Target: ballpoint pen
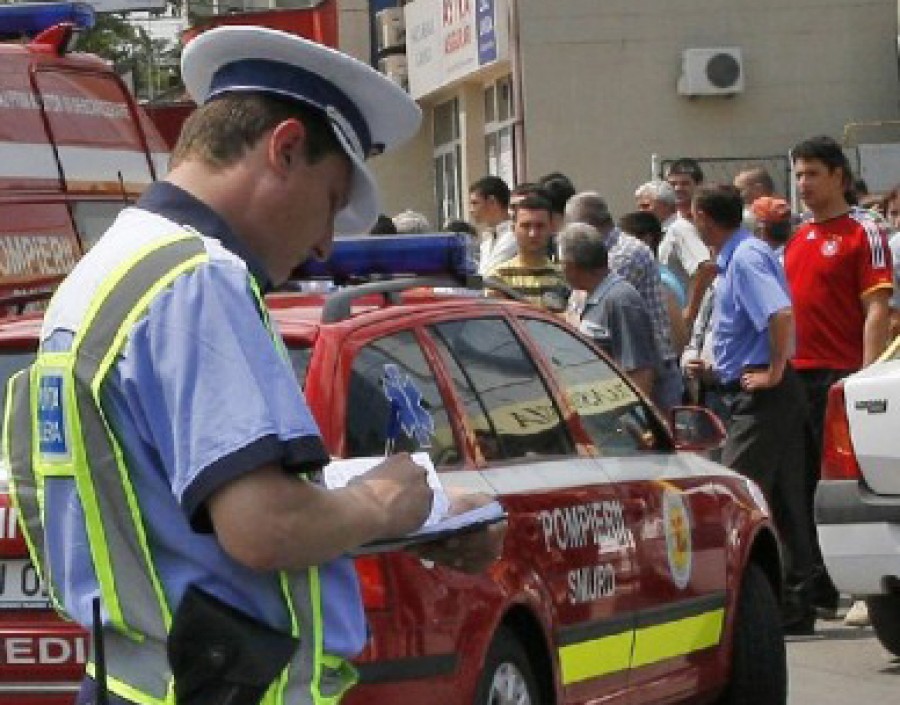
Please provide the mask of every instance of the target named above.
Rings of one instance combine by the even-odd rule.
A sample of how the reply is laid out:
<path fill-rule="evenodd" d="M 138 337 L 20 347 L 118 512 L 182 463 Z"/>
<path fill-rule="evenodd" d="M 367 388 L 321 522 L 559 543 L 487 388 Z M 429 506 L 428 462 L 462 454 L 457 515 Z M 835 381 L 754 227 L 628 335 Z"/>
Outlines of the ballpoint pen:
<path fill-rule="evenodd" d="M 385 457 L 392 455 L 395 450 L 396 441 L 399 435 L 401 426 L 400 419 L 400 407 L 396 400 L 391 399 L 390 404 L 389 417 L 386 432 L 385 449 L 384 451 Z"/>

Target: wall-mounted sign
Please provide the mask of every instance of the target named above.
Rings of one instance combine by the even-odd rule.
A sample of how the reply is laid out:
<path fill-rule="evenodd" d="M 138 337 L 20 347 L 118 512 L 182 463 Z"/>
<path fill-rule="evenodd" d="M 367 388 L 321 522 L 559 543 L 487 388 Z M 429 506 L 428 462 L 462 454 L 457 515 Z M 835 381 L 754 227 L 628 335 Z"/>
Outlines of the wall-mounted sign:
<path fill-rule="evenodd" d="M 405 6 L 405 19 L 410 93 L 415 98 L 419 98 L 447 85 L 465 78 L 487 66 L 508 56 L 508 17 L 506 0 L 416 0 Z"/>

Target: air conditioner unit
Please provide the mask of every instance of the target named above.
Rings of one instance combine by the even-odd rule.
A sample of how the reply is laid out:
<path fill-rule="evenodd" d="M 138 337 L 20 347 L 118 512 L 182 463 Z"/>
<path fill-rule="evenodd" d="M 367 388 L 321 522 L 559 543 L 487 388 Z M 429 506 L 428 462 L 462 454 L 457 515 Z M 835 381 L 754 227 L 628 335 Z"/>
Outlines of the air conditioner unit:
<path fill-rule="evenodd" d="M 408 92 L 409 88 L 407 61 L 406 55 L 397 53 L 382 57 L 378 61 L 378 70 L 399 85 Z"/>
<path fill-rule="evenodd" d="M 402 7 L 389 7 L 376 12 L 376 51 L 380 53 L 393 48 L 405 45 L 405 29 L 404 16 Z"/>
<path fill-rule="evenodd" d="M 737 47 L 717 47 L 715 48 L 691 48 L 683 50 L 682 59 L 682 74 L 678 83 L 678 94 L 689 96 L 732 95 L 744 91 L 744 72 L 741 49 Z"/>

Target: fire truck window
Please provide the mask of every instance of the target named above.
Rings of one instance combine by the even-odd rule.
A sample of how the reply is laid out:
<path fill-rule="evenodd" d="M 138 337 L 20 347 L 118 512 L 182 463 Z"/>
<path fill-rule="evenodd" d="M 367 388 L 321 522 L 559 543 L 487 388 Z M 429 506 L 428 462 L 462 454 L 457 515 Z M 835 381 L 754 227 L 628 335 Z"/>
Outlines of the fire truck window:
<path fill-rule="evenodd" d="M 73 213 L 78 233 L 85 251 L 89 250 L 112 224 L 121 210 L 129 204 L 121 199 L 111 202 L 81 201 L 74 203 Z"/>
<path fill-rule="evenodd" d="M 542 352 L 554 368 L 571 407 L 578 413 L 585 431 L 590 437 L 600 453 L 605 456 L 629 456 L 656 449 L 658 444 L 653 424 L 649 420 L 649 412 L 636 394 L 615 370 L 592 349 L 574 335 L 560 327 L 542 320 L 523 319 L 523 323 Z"/>
<path fill-rule="evenodd" d="M 409 330 L 375 340 L 361 349 L 355 357 L 351 370 L 345 418 L 347 452 L 349 457 L 376 456 L 385 454 L 389 427 L 397 429 L 393 450 L 410 452 L 427 451 L 435 465 L 452 465 L 461 463 L 461 457 L 441 394 L 434 380 L 434 375 L 414 335 Z"/>
<path fill-rule="evenodd" d="M 485 460 L 498 460 L 504 458 L 497 435 L 490 422 L 487 411 L 481 399 L 476 393 L 466 372 L 440 337 L 434 337 L 434 341 L 440 352 L 446 368 L 455 388 L 456 395 L 462 403 L 469 426 Z"/>
<path fill-rule="evenodd" d="M 463 319 L 433 326 L 434 333 L 442 342 L 442 354 L 454 374 L 457 389 L 465 388 L 461 396 L 466 401 L 469 420 L 486 459 L 509 459 L 530 456 L 548 456 L 572 454 L 573 446 L 564 422 L 535 365 L 506 322 L 501 318 Z"/>

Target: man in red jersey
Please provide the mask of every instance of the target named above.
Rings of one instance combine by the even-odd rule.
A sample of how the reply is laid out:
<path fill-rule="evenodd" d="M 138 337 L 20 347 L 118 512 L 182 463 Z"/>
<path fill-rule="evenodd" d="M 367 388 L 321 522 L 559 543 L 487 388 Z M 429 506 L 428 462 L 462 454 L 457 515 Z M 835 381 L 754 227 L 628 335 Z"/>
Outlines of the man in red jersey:
<path fill-rule="evenodd" d="M 885 230 L 869 213 L 851 206 L 847 196 L 853 182 L 849 163 L 839 144 L 829 137 L 821 136 L 801 141 L 791 152 L 798 193 L 809 212 L 807 221 L 798 228 L 785 251 L 784 265 L 792 295 L 796 325 L 796 350 L 793 364 L 806 388 L 810 418 L 810 445 L 807 464 L 809 496 L 812 501 L 819 474 L 825 408 L 829 388 L 833 383 L 877 359 L 888 343 L 889 301 L 892 289 L 892 263 Z M 829 612 L 836 610 L 838 594 L 825 573 L 823 563 L 816 604 Z"/>

